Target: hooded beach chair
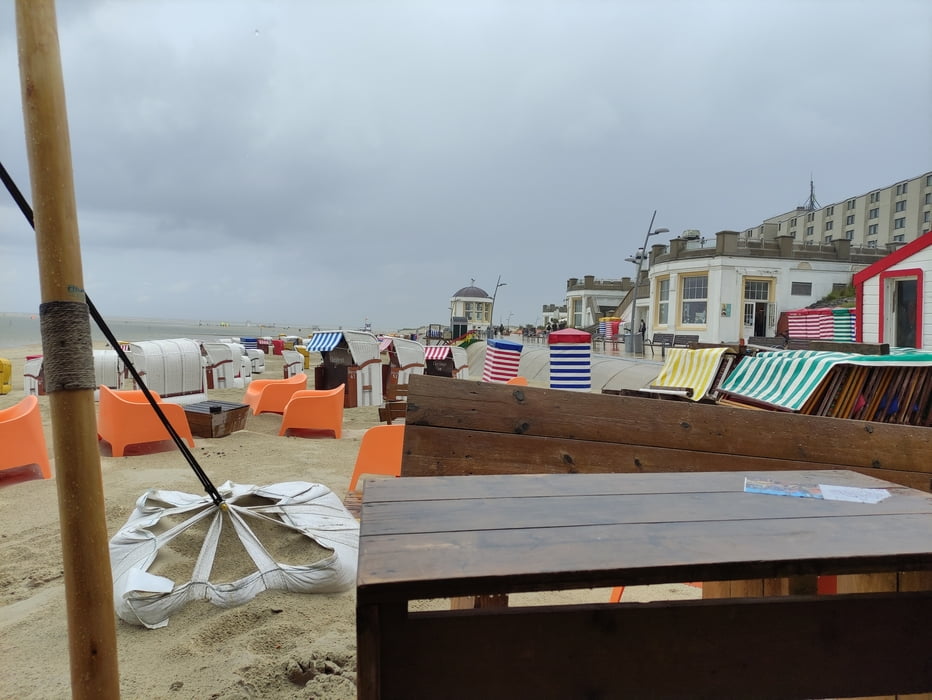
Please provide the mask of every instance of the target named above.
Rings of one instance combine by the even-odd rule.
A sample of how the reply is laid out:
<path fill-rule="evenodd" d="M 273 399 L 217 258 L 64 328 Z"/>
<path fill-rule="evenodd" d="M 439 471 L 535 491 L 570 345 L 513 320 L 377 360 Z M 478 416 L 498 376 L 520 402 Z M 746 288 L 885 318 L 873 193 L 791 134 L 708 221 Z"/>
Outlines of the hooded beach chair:
<path fill-rule="evenodd" d="M 308 376 L 304 373 L 299 373 L 284 379 L 261 379 L 253 380 L 247 388 L 243 401 L 251 407 L 253 415 L 267 412 L 282 414 L 287 404 L 295 393 L 306 389 Z"/>
<path fill-rule="evenodd" d="M 28 395 L 14 405 L 0 411 L 0 478 L 15 477 L 17 481 L 23 480 L 22 475 L 31 473 L 31 478 L 48 478 L 52 477 L 37 396 Z"/>
<path fill-rule="evenodd" d="M 718 385 L 731 369 L 735 356 L 727 347 L 698 349 L 670 348 L 666 353 L 666 360 L 658 375 L 648 388 L 640 389 L 642 393 L 673 396 L 698 401 L 703 399 L 716 400 Z"/>
<path fill-rule="evenodd" d="M 286 435 L 289 431 L 317 433 L 331 432 L 336 439 L 341 438 L 344 406 L 344 384 L 332 389 L 296 391 L 288 402 L 284 409 L 279 435 Z"/>
<path fill-rule="evenodd" d="M 363 435 L 344 503 L 345 507 L 358 518 L 361 506 L 362 492 L 357 490 L 358 480 L 364 475 L 379 475 L 389 477 L 397 477 L 401 474 L 404 434 L 404 423 L 394 425 L 379 425 L 369 428 Z"/>
<path fill-rule="evenodd" d="M 137 444 L 171 440 L 170 434 L 141 390 L 115 391 L 104 385 L 99 386 L 98 438 L 110 443 L 113 457 L 123 456 L 127 446 Z M 190 447 L 194 447 L 193 436 L 183 408 L 176 404 L 164 403 L 158 393 L 149 391 L 155 398 L 160 408 L 178 435 L 186 441 Z"/>

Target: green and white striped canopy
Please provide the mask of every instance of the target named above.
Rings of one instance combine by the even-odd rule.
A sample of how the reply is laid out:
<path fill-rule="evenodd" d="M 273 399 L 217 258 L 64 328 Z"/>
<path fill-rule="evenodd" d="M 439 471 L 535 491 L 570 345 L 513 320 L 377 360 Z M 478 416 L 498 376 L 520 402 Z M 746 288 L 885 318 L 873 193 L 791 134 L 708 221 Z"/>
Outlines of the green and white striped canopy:
<path fill-rule="evenodd" d="M 800 410 L 835 365 L 846 364 L 882 367 L 887 366 L 913 366 L 932 365 L 932 353 L 911 349 L 891 349 L 891 355 L 866 355 L 832 352 L 801 350 L 792 350 L 765 352 L 742 359 L 721 386 L 723 391 L 791 410 Z"/>

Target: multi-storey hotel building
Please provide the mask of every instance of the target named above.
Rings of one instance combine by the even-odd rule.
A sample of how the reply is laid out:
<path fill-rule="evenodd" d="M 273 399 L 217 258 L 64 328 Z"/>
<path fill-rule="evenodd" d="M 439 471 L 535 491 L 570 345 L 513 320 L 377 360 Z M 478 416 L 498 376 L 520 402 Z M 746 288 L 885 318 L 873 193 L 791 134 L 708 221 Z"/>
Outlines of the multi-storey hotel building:
<path fill-rule="evenodd" d="M 932 171 L 916 177 L 900 181 L 886 187 L 877 189 L 825 206 L 816 207 L 814 197 L 810 197 L 809 205 L 766 219 L 761 225 L 744 230 L 745 238 L 767 240 L 780 235 L 790 235 L 799 243 L 810 245 L 828 244 L 838 240 L 848 240 L 855 247 L 886 248 L 890 244 L 901 244 L 910 242 L 932 229 Z"/>

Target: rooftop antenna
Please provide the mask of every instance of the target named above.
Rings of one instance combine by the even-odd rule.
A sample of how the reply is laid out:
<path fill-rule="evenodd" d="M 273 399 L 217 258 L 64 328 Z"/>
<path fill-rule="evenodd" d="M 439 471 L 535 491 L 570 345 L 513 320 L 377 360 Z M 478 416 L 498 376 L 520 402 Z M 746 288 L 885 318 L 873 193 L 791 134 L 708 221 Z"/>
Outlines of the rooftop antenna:
<path fill-rule="evenodd" d="M 814 184 L 811 173 L 810 178 L 810 192 L 809 197 L 806 203 L 803 208 L 807 211 L 814 211 L 821 208 L 821 206 L 817 200 L 815 196 L 814 189 Z"/>

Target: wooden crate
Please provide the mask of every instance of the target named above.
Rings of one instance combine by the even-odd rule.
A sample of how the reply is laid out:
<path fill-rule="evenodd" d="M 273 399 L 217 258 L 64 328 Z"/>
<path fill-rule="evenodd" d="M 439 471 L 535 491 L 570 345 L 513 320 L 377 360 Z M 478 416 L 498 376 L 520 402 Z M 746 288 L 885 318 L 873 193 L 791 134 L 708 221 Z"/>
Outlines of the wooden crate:
<path fill-rule="evenodd" d="M 213 400 L 209 400 L 185 406 L 184 409 L 193 435 L 199 437 L 222 437 L 234 432 L 245 428 L 246 421 L 249 405 L 243 404 Z"/>

